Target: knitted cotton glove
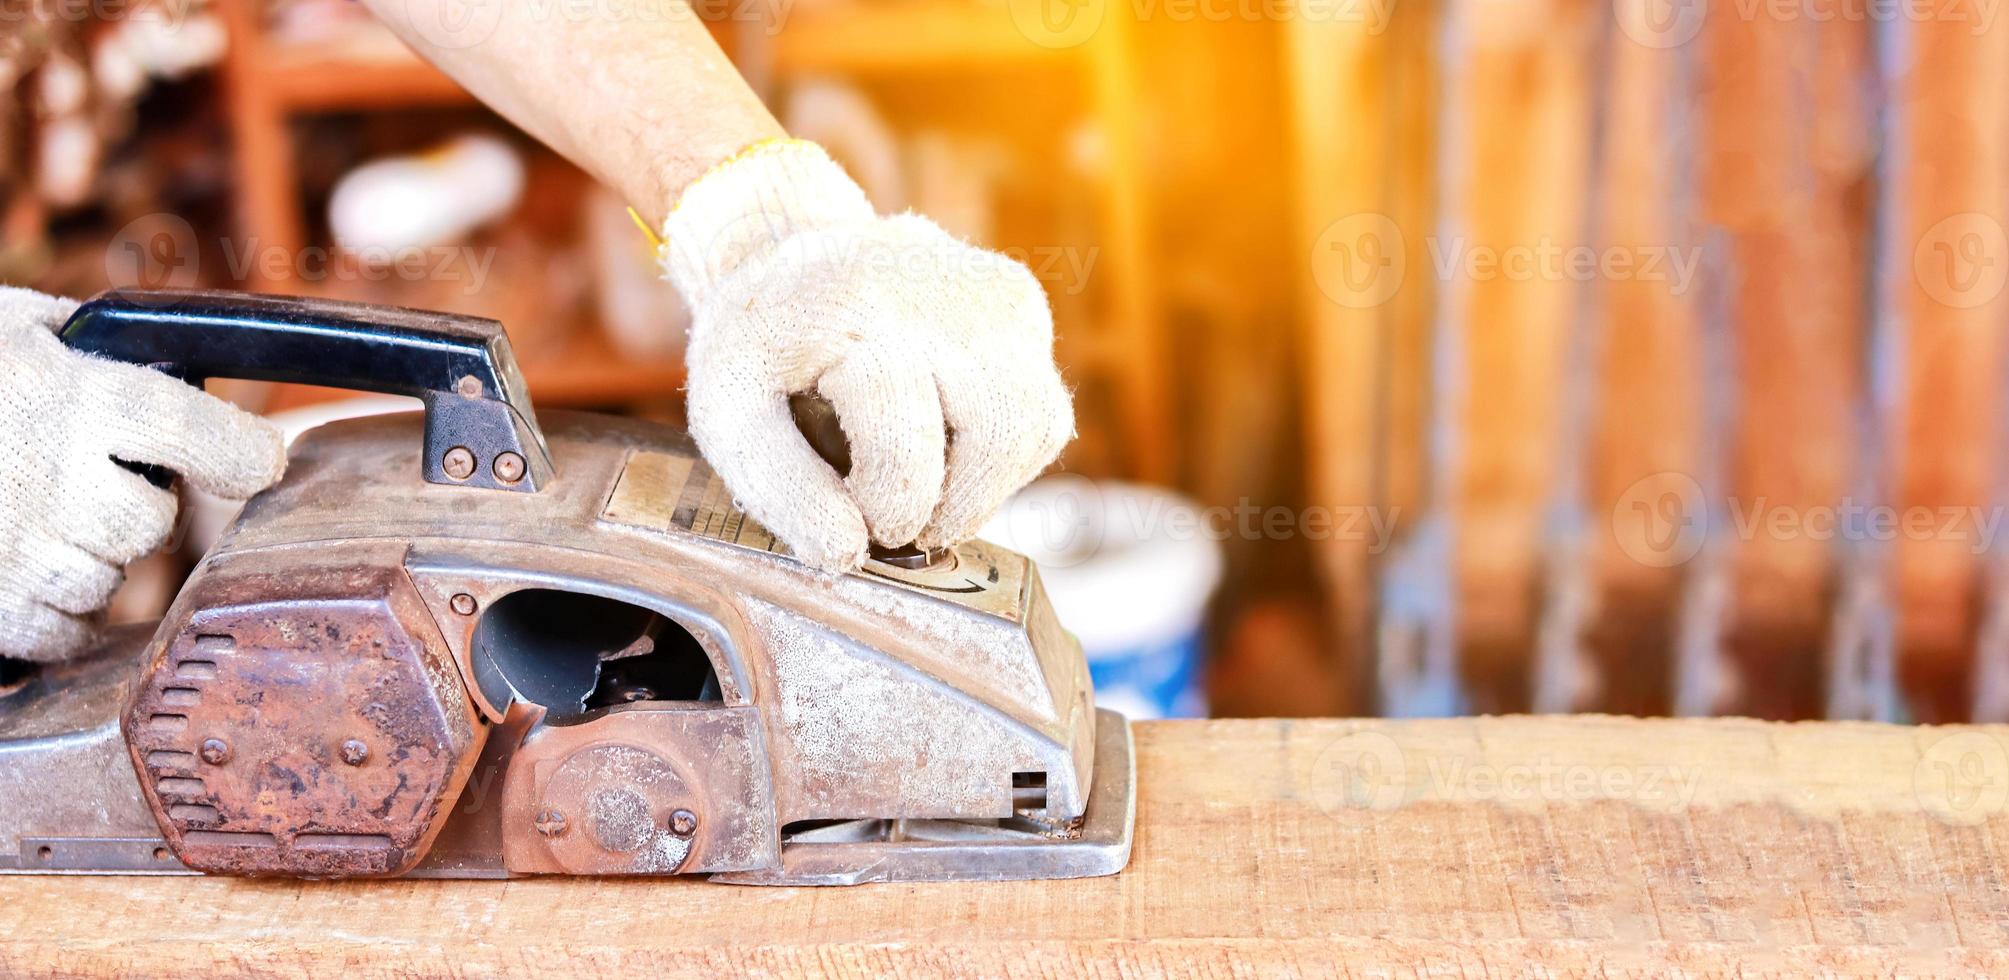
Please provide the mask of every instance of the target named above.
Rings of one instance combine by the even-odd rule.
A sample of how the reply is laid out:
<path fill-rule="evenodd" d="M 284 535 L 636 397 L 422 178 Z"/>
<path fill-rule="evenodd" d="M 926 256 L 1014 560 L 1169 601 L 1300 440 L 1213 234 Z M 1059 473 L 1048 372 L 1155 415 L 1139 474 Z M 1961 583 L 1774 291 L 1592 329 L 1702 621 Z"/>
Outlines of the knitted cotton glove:
<path fill-rule="evenodd" d="M 285 463 L 282 435 L 273 425 L 157 371 L 83 356 L 64 347 L 54 335 L 78 304 L 0 286 L 0 656 L 47 661 L 73 654 L 88 643 L 97 617 L 123 578 L 123 565 L 160 548 L 172 531 L 178 500 L 112 461 L 118 459 L 167 467 L 204 490 L 233 499 L 247 498 L 279 479 Z"/>
<path fill-rule="evenodd" d="M 816 145 L 793 139 L 756 144 L 688 187 L 665 226 L 665 263 L 669 277 L 694 312 L 688 351 L 690 427 L 702 452 L 743 508 L 808 564 L 835 572 L 861 564 L 870 539 L 886 546 L 946 547 L 969 539 L 1009 496 L 1050 464 L 1074 432 L 1071 398 L 1054 364 L 1052 319 L 1045 293 L 1023 264 L 963 243 L 920 216 L 877 217 L 860 188 Z M 813 390 L 834 406 L 851 447 L 852 471 L 843 479 L 816 455 L 794 426 L 786 397 Z"/>

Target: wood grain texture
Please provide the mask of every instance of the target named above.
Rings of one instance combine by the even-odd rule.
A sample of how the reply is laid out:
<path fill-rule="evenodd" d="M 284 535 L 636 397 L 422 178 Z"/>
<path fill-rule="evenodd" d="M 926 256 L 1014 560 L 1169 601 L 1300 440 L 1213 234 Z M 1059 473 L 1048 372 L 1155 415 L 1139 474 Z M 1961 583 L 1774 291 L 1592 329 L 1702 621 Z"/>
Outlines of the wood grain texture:
<path fill-rule="evenodd" d="M 1697 173 L 1702 221 L 1722 237 L 1716 258 L 1730 271 L 1712 289 L 1727 324 L 1733 378 L 1726 387 L 1737 412 L 1736 433 L 1729 437 L 1727 491 L 1733 513 L 1801 516 L 1842 502 L 1854 467 L 1853 405 L 1863 327 L 1860 187 L 1871 165 L 1868 111 L 1848 95 L 1860 89 L 1869 42 L 1861 24 L 1836 24 L 1817 32 L 1787 10 L 1744 16 L 1713 10 L 1698 41 L 1710 54 L 1697 68 L 1700 129 Z M 1733 532 L 1730 559 L 1735 590 L 1728 639 L 1745 681 L 1722 710 L 1776 717 L 1814 717 L 1821 712 L 1821 664 L 1833 544 L 1810 534 Z"/>
<path fill-rule="evenodd" d="M 1919 715 L 1929 719 L 1964 718 L 1977 610 L 1974 600 L 1986 546 L 1972 518 L 1950 522 L 1946 516 L 1997 505 L 2002 488 L 2002 369 L 2009 312 L 2004 269 L 2009 261 L 2009 25 L 1975 15 L 1922 21 L 1900 40 L 1891 79 L 1892 143 L 1900 165 L 1884 270 L 1904 351 L 1899 413 L 1900 456 L 1894 476 L 1896 503 L 1908 512 L 1938 518 L 1944 533 L 1905 536 L 1895 543 L 1901 669 Z"/>
<path fill-rule="evenodd" d="M 1440 149 L 1461 213 L 1441 226 L 1432 248 L 1440 300 L 1454 310 L 1464 364 L 1456 423 L 1460 430 L 1458 458 L 1443 461 L 1453 472 L 1461 652 L 1473 703 L 1493 710 L 1526 708 L 1527 643 L 1535 628 L 1545 506 L 1553 495 L 1560 450 L 1566 357 L 1581 287 L 1562 256 L 1583 247 L 1591 158 L 1593 59 L 1597 4 L 1566 0 L 1529 4 L 1512 0 L 1465 0 L 1458 9 L 1457 48 L 1447 56 L 1467 59 L 1448 84 L 1465 88 L 1446 94 L 1453 107 L 1443 124 L 1463 134 Z"/>
<path fill-rule="evenodd" d="M 1388 473 L 1376 450 L 1382 444 L 1379 396 L 1390 381 L 1382 376 L 1386 338 L 1395 327 L 1391 319 L 1430 290 L 1406 281 L 1406 269 L 1420 264 L 1421 220 L 1394 207 L 1388 183 L 1404 171 L 1390 164 L 1399 156 L 1392 65 L 1415 40 L 1407 37 L 1414 14 L 1397 19 L 1397 33 L 1378 33 L 1371 25 L 1344 18 L 1288 20 L 1286 43 L 1294 185 L 1299 204 L 1296 241 L 1307 263 L 1300 281 L 1304 333 L 1301 341 L 1307 493 L 1312 503 L 1343 513 L 1367 513 L 1387 505 L 1380 488 Z M 1373 622 L 1373 542 L 1358 536 L 1334 535 L 1316 547 L 1332 621 L 1345 625 L 1337 638 L 1342 674 L 1352 681 L 1351 700 L 1365 710 L 1369 703 L 1367 624 Z M 1408 334 L 1423 336 L 1422 316 L 1416 316 Z M 1409 438 L 1402 445 L 1416 448 L 1420 440 Z"/>
<path fill-rule="evenodd" d="M 1684 505 L 1703 503 L 1678 494 L 1703 482 L 1704 366 L 1696 276 L 1701 261 L 1697 235 L 1684 209 L 1687 193 L 1685 138 L 1689 108 L 1678 94 L 1686 52 L 1635 43 L 1621 30 L 1608 41 L 1596 226 L 1599 247 L 1657 260 L 1655 270 L 1589 284 L 1598 371 L 1587 465 L 1586 506 L 1596 534 L 1594 560 L 1602 589 L 1591 633 L 1601 666 L 1597 688 L 1581 707 L 1633 714 L 1668 714 L 1672 706 L 1672 654 L 1685 555 L 1674 552 L 1681 540 L 1665 536 L 1664 512 L 1652 506 L 1670 489 Z M 1651 14 L 1658 0 L 1622 0 L 1617 15 L 1640 20 Z"/>
<path fill-rule="evenodd" d="M 1582 718 L 1383 722 L 1180 722 L 1137 725 L 1141 791 L 1136 856 L 1124 875 L 1087 881 L 773 890 L 677 881 L 541 880 L 500 883 L 293 883 L 188 879 L 0 878 L 0 975 L 457 975 L 604 973 L 1043 976 L 1728 974 L 1738 972 L 1935 975 L 2009 973 L 2009 729 Z"/>

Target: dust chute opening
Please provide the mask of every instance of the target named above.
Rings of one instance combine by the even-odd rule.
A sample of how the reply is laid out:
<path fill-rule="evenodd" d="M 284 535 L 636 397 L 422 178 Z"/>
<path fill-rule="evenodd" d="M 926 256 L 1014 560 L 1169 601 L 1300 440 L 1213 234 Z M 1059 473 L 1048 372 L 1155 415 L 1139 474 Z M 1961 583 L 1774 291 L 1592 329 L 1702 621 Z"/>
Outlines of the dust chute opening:
<path fill-rule="evenodd" d="M 499 707 L 519 699 L 545 707 L 547 720 L 556 721 L 623 704 L 671 701 L 718 701 L 722 697 L 712 662 L 696 638 L 675 621 L 652 610 L 600 596 L 538 589 L 519 591 L 496 601 L 483 615 L 474 632 L 471 657 L 477 683 L 488 702 Z"/>

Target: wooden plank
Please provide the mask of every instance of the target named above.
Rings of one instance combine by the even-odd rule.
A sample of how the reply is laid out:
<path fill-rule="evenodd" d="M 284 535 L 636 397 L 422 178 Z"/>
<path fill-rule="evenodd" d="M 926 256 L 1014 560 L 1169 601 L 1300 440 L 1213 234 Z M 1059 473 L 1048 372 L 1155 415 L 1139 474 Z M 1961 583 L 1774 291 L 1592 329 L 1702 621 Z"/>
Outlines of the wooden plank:
<path fill-rule="evenodd" d="M 1997 504 L 2003 436 L 2002 370 L 2009 305 L 2003 286 L 2009 255 L 2009 24 L 1981 22 L 1971 10 L 1952 17 L 1925 19 L 1893 31 L 1892 110 L 1897 202 L 1886 240 L 1886 278 L 1904 347 L 1896 504 L 1947 526 L 1947 516 Z M 1916 711 L 1930 719 L 1965 718 L 1983 543 L 1973 518 L 1953 523 L 1956 532 L 1904 537 L 1895 544 L 1901 670 Z M 2002 704 L 1980 706 L 1986 714 L 2002 716 Z"/>
<path fill-rule="evenodd" d="M 2009 972 L 2009 892 L 1999 886 L 2009 846 L 2009 729 L 1575 718 L 1387 722 L 1309 721 L 1168 722 L 1139 725 L 1139 828 L 1133 865 L 1119 877 L 1066 882 L 879 886 L 826 890 L 739 888 L 684 881 L 534 880 L 511 882 L 311 883 L 190 879 L 0 878 L 0 975 L 321 976 L 752 972 L 833 975 L 1553 975 L 1574 973 L 1981 974 Z"/>
<path fill-rule="evenodd" d="M 1178 464 L 1167 385 L 1166 330 L 1154 268 L 1150 167 L 1145 161 L 1139 108 L 1144 102 L 1139 83 L 1130 9 L 1119 5 L 1090 4 L 1103 17 L 1087 49 L 1090 61 L 1089 97 L 1104 156 L 1097 205 L 1103 256 L 1098 272 L 1108 282 L 1108 323 L 1112 342 L 1124 355 L 1107 366 L 1117 390 L 1117 407 L 1125 438 L 1128 476 L 1142 483 L 1169 484 Z"/>
<path fill-rule="evenodd" d="M 1593 313 L 1601 327 L 1600 376 L 1586 490 L 1590 512 L 1597 517 L 1595 559 L 1600 596 L 1591 643 L 1598 655 L 1597 688 L 1588 699 L 1602 709 L 1632 714 L 1665 714 L 1671 707 L 1673 617 L 1683 570 L 1698 543 L 1683 535 L 1683 508 L 1704 503 L 1693 490 L 1701 480 L 1701 353 L 1696 305 L 1699 246 L 1682 210 L 1688 195 L 1681 65 L 1688 52 L 1641 43 L 1619 27 L 1609 39 L 1596 244 L 1643 260 L 1658 256 L 1654 270 L 1598 282 Z M 1616 13 L 1619 23 L 1647 23 L 1657 0 L 1623 0 Z"/>
<path fill-rule="evenodd" d="M 1302 284 L 1306 483 L 1311 503 L 1347 514 L 1392 507 L 1383 490 L 1390 468 L 1380 452 L 1384 444 L 1381 398 L 1389 383 L 1383 372 L 1393 320 L 1400 316 L 1402 296 L 1428 296 L 1428 286 L 1408 283 L 1407 270 L 1422 263 L 1422 234 L 1404 234 L 1404 220 L 1415 216 L 1396 211 L 1389 183 L 1424 167 L 1402 167 L 1397 157 L 1397 119 L 1392 102 L 1398 91 L 1390 74 L 1406 39 L 1363 19 L 1294 17 L 1287 21 L 1287 84 L 1291 99 L 1291 151 L 1297 204 L 1296 240 L 1306 263 Z M 1343 625 L 1339 645 L 1352 702 L 1364 710 L 1370 705 L 1369 629 L 1374 617 L 1373 540 L 1337 534 L 1316 546 L 1332 620 Z M 1423 336 L 1425 316 L 1412 298 L 1406 308 L 1416 319 L 1406 336 Z M 1421 439 L 1396 439 L 1394 446 L 1413 448 Z M 1410 13 L 1401 20 L 1405 29 L 1420 17 Z"/>
<path fill-rule="evenodd" d="M 1866 32 L 1860 22 L 1830 24 L 1813 31 L 1797 10 L 1762 9 L 1749 16 L 1726 8 L 1712 10 L 1698 40 L 1699 183 L 1701 219 L 1723 235 L 1718 305 L 1727 318 L 1734 351 L 1733 384 L 1738 429 L 1728 457 L 1732 517 L 1783 515 L 1797 521 L 1839 504 L 1850 488 L 1863 328 L 1860 202 L 1850 201 L 1849 188 L 1867 177 L 1869 110 L 1850 96 L 1867 60 Z M 1774 717 L 1818 717 L 1822 704 L 1820 680 L 1834 542 L 1814 533 L 1773 533 L 1757 522 L 1758 532 L 1737 532 L 1730 560 L 1735 597 L 1730 625 L 1731 649 L 1749 679 L 1720 710 Z M 1852 131 L 1862 142 L 1853 148 L 1833 134 Z"/>
<path fill-rule="evenodd" d="M 1460 652 L 1474 703 L 1483 710 L 1515 710 L 1527 707 L 1527 654 L 1534 632 L 1543 517 L 1553 489 L 1559 455 L 1566 353 L 1581 289 L 1565 256 L 1583 247 L 1591 156 L 1593 59 L 1597 5 L 1573 0 L 1549 0 L 1533 8 L 1517 0 L 1463 0 L 1460 49 L 1442 55 L 1468 59 L 1456 77 L 1465 90 L 1444 94 L 1453 114 L 1442 125 L 1463 135 L 1445 147 L 1441 164 L 1459 210 L 1433 245 L 1432 270 L 1461 338 L 1465 374 L 1456 408 L 1460 454 L 1444 463 L 1452 468 Z"/>
<path fill-rule="evenodd" d="M 260 24 L 261 8 L 250 0 L 225 0 L 219 8 L 225 18 L 231 42 L 225 69 L 226 106 L 230 120 L 235 181 L 236 224 L 238 235 L 289 256 L 297 255 L 306 242 L 305 222 L 297 194 L 294 152 L 283 107 L 265 80 L 266 49 Z M 243 288 L 270 291 L 285 284 L 261 279 L 245 283 Z"/>

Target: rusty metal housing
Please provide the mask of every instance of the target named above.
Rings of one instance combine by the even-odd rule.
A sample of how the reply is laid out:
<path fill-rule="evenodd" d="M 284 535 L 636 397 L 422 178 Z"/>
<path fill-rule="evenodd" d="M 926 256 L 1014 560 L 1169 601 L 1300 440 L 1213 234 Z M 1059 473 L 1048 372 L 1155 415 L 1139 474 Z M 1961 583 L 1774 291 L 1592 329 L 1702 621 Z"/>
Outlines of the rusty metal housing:
<path fill-rule="evenodd" d="M 67 694 L 53 675 L 38 690 L 0 696 L 0 871 L 180 871 L 318 876 L 709 873 L 737 883 L 811 883 L 1113 874 L 1127 862 L 1134 816 L 1128 723 L 1095 707 L 1083 654 L 1052 616 L 1034 567 L 1024 558 L 976 541 L 915 567 L 880 562 L 848 577 L 813 573 L 740 512 L 682 432 L 642 422 L 553 412 L 541 421 L 557 471 L 531 494 L 427 482 L 420 414 L 335 423 L 297 443 L 287 479 L 253 501 L 198 569 L 152 640 L 115 636 Z M 19 817 L 88 773 L 101 806 L 42 822 Z M 132 774 L 105 774 L 120 710 Z"/>

